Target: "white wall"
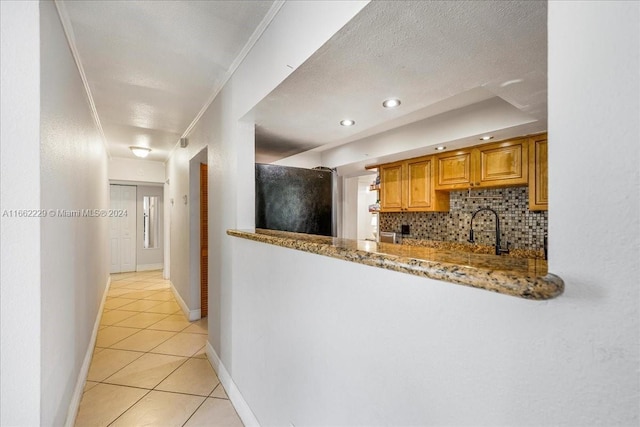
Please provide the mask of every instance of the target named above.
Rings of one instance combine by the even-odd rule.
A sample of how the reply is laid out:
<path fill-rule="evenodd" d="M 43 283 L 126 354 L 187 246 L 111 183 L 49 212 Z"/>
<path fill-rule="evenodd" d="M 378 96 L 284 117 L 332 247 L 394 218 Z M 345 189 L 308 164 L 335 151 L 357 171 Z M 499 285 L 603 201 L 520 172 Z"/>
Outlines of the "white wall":
<path fill-rule="evenodd" d="M 549 165 L 550 181 L 549 252 L 551 269 L 566 281 L 564 324 L 557 333 L 556 353 L 567 367 L 556 387 L 554 396 L 565 411 L 555 418 L 567 422 L 571 419 L 593 424 L 637 425 L 640 399 L 638 376 L 640 364 L 639 289 L 640 269 L 640 178 L 638 167 L 640 160 L 640 2 L 584 2 L 580 4 L 549 2 Z"/>
<path fill-rule="evenodd" d="M 1 279 L 0 294 L 0 425 L 40 425 L 41 348 L 40 337 L 40 252 L 41 222 L 36 218 L 13 218 L 1 215 L 0 274 Z M 40 157 L 39 153 L 40 105 L 39 81 L 40 75 L 40 42 L 39 7 L 37 2 L 11 2 L 1 1 L 0 6 L 0 35 L 1 99 L 0 204 L 2 213 L 9 209 L 38 209 L 40 205 Z"/>
<path fill-rule="evenodd" d="M 549 3 L 549 34 L 550 236 L 550 270 L 566 280 L 566 292 L 555 300 L 536 302 L 239 239 L 223 244 L 232 250 L 231 299 L 222 299 L 222 309 L 230 304 L 232 322 L 221 325 L 230 338 L 222 343 L 225 365 L 233 365 L 232 378 L 261 425 L 637 425 L 639 420 L 639 295 L 638 286 L 640 250 L 639 102 L 640 4 L 636 2 Z"/>
<path fill-rule="evenodd" d="M 169 198 L 174 198 L 175 204 L 170 210 L 171 280 L 183 299 L 188 299 L 189 267 L 189 210 L 181 203 L 181 197 L 189 191 L 189 160 L 206 146 L 208 147 L 209 189 L 209 340 L 228 370 L 232 372 L 232 332 L 231 327 L 234 271 L 231 260 L 230 237 L 226 235 L 226 229 L 254 227 L 254 128 L 251 120 L 243 120 L 254 106 L 280 83 L 297 67 L 313 53 L 367 3 L 365 2 L 337 2 L 309 1 L 305 2 L 286 2 L 240 66 L 216 98 L 189 135 L 190 146 L 175 151 L 167 162 L 166 174 L 169 181 Z"/>
<path fill-rule="evenodd" d="M 289 166 L 294 167 L 305 168 L 310 169 L 319 166 L 324 166 L 322 163 L 322 157 L 321 152 L 311 151 L 307 151 L 302 153 L 301 153 L 273 162 L 273 164 L 284 166 Z"/>
<path fill-rule="evenodd" d="M 41 425 L 61 425 L 64 421 L 84 357 L 87 352 L 99 308 L 108 278 L 109 256 L 109 218 L 83 218 L 65 219 L 48 217 L 42 221 L 41 245 L 42 347 L 41 359 L 42 373 L 42 395 Z M 109 209 L 109 189 L 107 171 L 107 154 L 90 112 L 85 91 L 67 42 L 56 10 L 52 2 L 41 2 L 41 77 L 41 207 L 49 209 Z"/>
<path fill-rule="evenodd" d="M 170 280 L 189 308 L 193 308 L 191 304 L 189 288 L 189 207 L 184 202 L 184 195 L 188 198 L 189 190 L 189 161 L 192 151 L 193 143 L 186 148 L 176 149 L 166 164 L 166 177 L 169 184 L 165 186 L 165 199 L 167 208 L 165 218 L 169 225 L 168 241 L 170 252 L 169 262 L 170 266 Z"/>
<path fill-rule="evenodd" d="M 137 182 L 154 183 L 165 183 L 165 164 L 161 162 L 138 159 L 119 158 L 115 157 L 109 159 L 108 170 L 108 176 L 111 181 Z"/>
<path fill-rule="evenodd" d="M 567 360 L 556 360 L 566 349 L 557 347 L 574 326 L 561 312 L 572 302 L 560 299 L 549 303 L 535 302 L 278 247 L 237 239 L 233 243 L 234 277 L 233 378 L 261 425 L 461 425 L 538 425 L 551 423 L 563 408 L 554 408 L 556 397 L 550 398 L 557 378 L 563 378 L 565 369 L 574 369 Z M 246 259 L 252 259 L 251 268 L 247 268 Z"/>
<path fill-rule="evenodd" d="M 56 218 L 49 214 L 46 218 L 7 223 L 3 219 L 2 240 L 2 425 L 60 425 L 64 423 L 91 337 L 108 276 L 108 218 Z M 53 2 L 2 2 L 2 151 L 2 204 L 8 209 L 34 208 L 51 209 L 109 209 L 107 154 L 91 115 L 83 85 L 65 37 Z M 21 152 L 10 148 L 7 143 L 20 148 Z M 11 110 L 17 117 L 4 116 Z M 11 196 L 18 192 L 24 193 L 20 198 Z"/>

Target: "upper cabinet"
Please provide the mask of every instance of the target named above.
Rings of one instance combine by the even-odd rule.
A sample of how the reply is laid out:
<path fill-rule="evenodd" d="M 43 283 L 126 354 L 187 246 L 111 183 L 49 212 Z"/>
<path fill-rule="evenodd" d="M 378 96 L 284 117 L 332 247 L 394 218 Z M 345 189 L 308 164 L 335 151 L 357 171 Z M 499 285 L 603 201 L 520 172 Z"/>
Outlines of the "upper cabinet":
<path fill-rule="evenodd" d="M 548 171 L 547 148 L 547 133 L 529 138 L 529 210 L 548 210 Z"/>
<path fill-rule="evenodd" d="M 380 197 L 381 212 L 422 211 L 449 211 L 449 193 L 435 192 L 434 179 L 435 170 L 433 157 L 429 156 L 379 166 L 381 180 Z"/>
<path fill-rule="evenodd" d="M 381 211 L 400 211 L 403 207 L 403 199 L 402 195 L 403 191 L 403 163 L 399 162 L 381 166 L 379 171 L 380 175 L 380 203 Z"/>
<path fill-rule="evenodd" d="M 486 187 L 495 187 L 527 185 L 528 181 L 528 139 L 515 140 L 479 146 L 477 149 L 479 153 L 478 158 L 479 166 L 477 169 L 477 180 L 475 186 Z"/>
<path fill-rule="evenodd" d="M 473 181 L 472 172 L 476 171 L 472 166 L 472 149 L 464 149 L 455 152 L 445 153 L 435 157 L 437 170 L 436 174 L 437 178 L 435 184 L 435 188 L 444 190 L 465 189 L 473 185 Z"/>
<path fill-rule="evenodd" d="M 378 166 L 380 175 L 380 206 L 382 212 L 425 211 L 449 211 L 449 191 L 473 188 L 492 188 L 529 185 L 529 210 L 546 210 L 548 205 L 547 162 L 547 133 L 540 135 L 481 145 L 455 151 L 401 161 Z"/>
<path fill-rule="evenodd" d="M 435 186 L 436 190 L 451 190 L 472 188 L 484 188 L 526 185 L 528 181 L 528 158 L 527 139 L 517 139 L 503 142 L 482 145 L 448 153 L 444 153 L 436 156 L 437 176 Z"/>

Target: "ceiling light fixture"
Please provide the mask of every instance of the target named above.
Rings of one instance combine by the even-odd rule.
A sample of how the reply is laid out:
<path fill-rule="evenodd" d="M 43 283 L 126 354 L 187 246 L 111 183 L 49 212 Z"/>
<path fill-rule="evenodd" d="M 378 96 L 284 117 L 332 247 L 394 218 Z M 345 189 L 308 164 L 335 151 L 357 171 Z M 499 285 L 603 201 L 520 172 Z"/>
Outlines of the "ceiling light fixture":
<path fill-rule="evenodd" d="M 485 141 L 492 139 L 493 139 L 493 136 L 484 136 L 480 138 L 480 140 Z"/>
<path fill-rule="evenodd" d="M 130 150 L 132 151 L 134 155 L 138 157 L 143 158 L 147 157 L 151 149 L 146 147 L 129 146 Z"/>
<path fill-rule="evenodd" d="M 434 150 L 438 151 L 442 151 L 446 149 L 446 146 L 438 146 L 434 148 L 436 149 Z"/>
<path fill-rule="evenodd" d="M 401 103 L 402 102 L 398 99 L 396 98 L 392 98 L 384 101 L 382 104 L 384 108 L 393 108 L 398 107 Z"/>
<path fill-rule="evenodd" d="M 510 85 L 520 83 L 524 81 L 525 80 L 518 78 L 520 79 L 515 79 L 506 81 L 501 84 L 500 83 L 500 87 L 506 87 Z"/>
<path fill-rule="evenodd" d="M 347 119 L 340 121 L 340 125 L 345 126 L 351 126 L 355 125 L 355 121 L 350 119 Z"/>

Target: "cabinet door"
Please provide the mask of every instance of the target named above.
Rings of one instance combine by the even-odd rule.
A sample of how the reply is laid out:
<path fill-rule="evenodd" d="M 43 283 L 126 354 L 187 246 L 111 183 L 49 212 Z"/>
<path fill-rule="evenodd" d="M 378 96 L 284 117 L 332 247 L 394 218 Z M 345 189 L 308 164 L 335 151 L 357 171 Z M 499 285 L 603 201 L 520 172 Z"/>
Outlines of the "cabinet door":
<path fill-rule="evenodd" d="M 538 137 L 531 138 L 529 144 L 529 167 L 530 171 L 529 188 L 529 210 L 548 210 L 548 171 L 547 148 L 547 135 L 545 134 Z"/>
<path fill-rule="evenodd" d="M 409 209 L 423 210 L 432 206 L 432 163 L 431 159 L 417 161 L 408 161 L 406 166 L 407 176 L 407 197 L 406 208 Z"/>
<path fill-rule="evenodd" d="M 380 167 L 380 176 L 381 180 L 380 197 L 381 211 L 390 212 L 402 210 L 402 190 L 403 186 L 402 181 L 402 163 L 397 163 L 395 164 L 385 165 Z"/>
<path fill-rule="evenodd" d="M 471 150 L 456 151 L 458 152 L 447 153 L 437 156 L 437 176 L 436 189 L 446 190 L 468 188 L 471 184 L 472 163 Z"/>
<path fill-rule="evenodd" d="M 474 186 L 491 187 L 521 185 L 528 184 L 528 153 L 526 140 L 517 140 L 503 143 L 491 144 L 478 147 L 478 161 L 477 178 Z"/>

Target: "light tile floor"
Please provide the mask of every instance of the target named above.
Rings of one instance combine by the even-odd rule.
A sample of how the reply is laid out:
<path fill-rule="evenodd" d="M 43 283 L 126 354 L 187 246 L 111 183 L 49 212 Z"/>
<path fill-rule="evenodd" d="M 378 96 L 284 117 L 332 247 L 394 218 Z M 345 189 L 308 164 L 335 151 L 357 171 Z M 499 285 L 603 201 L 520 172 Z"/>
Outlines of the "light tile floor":
<path fill-rule="evenodd" d="M 161 271 L 113 274 L 111 281 L 93 356 L 75 425 L 80 426 L 243 426 L 205 354 L 205 346 L 207 335 L 207 318 L 194 322 L 188 322 L 175 300 L 167 281 L 163 280 Z"/>

